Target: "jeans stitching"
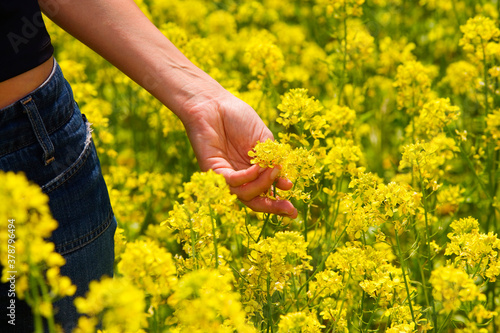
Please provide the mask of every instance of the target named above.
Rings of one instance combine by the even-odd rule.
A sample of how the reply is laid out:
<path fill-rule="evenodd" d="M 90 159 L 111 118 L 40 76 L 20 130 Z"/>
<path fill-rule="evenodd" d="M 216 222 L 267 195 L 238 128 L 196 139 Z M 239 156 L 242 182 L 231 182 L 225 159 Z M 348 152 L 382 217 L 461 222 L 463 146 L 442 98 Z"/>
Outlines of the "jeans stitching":
<path fill-rule="evenodd" d="M 62 255 L 66 255 L 77 250 L 82 248 L 91 243 L 104 233 L 108 229 L 110 225 L 114 215 L 111 209 L 106 220 L 106 221 L 91 231 L 84 235 L 76 239 L 62 244 L 58 246 L 56 246 L 55 250 Z"/>
<path fill-rule="evenodd" d="M 60 174 L 46 184 L 41 187 L 43 192 L 47 194 L 51 192 L 59 187 L 65 183 L 78 172 L 85 163 L 90 155 L 91 151 L 91 144 L 87 144 L 84 148 L 83 152 L 81 154 L 78 158 L 73 164 Z"/>
<path fill-rule="evenodd" d="M 72 107 L 70 112 L 69 112 L 67 117 L 64 118 L 55 125 L 50 127 L 50 131 L 47 131 L 50 136 L 52 134 L 59 130 L 62 126 L 68 123 L 71 119 L 74 113 L 74 107 Z M 3 153 L 1 155 L 0 153 L 0 157 L 13 153 L 21 149 L 31 145 L 37 143 L 37 139 L 36 138 L 34 139 L 28 140 Z"/>
<path fill-rule="evenodd" d="M 23 107 L 27 114 L 33 130 L 36 136 L 39 143 L 42 147 L 44 153 L 43 158 L 46 166 L 49 162 L 54 155 L 54 147 L 51 141 L 48 133 L 44 124 L 43 120 L 40 115 L 37 107 L 31 95 L 21 100 Z"/>

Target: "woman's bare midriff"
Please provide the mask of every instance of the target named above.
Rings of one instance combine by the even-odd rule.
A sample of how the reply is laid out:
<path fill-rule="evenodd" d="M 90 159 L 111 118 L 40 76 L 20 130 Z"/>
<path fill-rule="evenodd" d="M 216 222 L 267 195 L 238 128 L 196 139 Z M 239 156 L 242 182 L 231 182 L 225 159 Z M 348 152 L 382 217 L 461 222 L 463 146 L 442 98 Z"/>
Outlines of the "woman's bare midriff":
<path fill-rule="evenodd" d="M 53 59 L 52 57 L 40 65 L 28 71 L 7 80 L 0 82 L 0 109 L 9 105 L 27 95 L 38 87 L 47 79 L 51 72 L 53 67 Z"/>

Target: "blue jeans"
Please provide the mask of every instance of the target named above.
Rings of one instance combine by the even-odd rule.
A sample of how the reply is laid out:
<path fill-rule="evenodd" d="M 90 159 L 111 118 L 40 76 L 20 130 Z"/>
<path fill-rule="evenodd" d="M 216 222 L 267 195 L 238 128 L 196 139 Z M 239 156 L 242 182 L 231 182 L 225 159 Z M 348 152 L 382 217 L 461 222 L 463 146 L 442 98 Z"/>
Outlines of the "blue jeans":
<path fill-rule="evenodd" d="M 54 67 L 50 76 L 41 86 L 27 96 L 9 106 L 0 110 L 0 169 L 6 171 L 24 172 L 28 179 L 38 184 L 49 197 L 49 204 L 52 215 L 60 223 L 49 240 L 55 244 L 55 250 L 66 258 L 66 263 L 61 269 L 61 274 L 68 276 L 77 287 L 76 294 L 72 297 L 66 297 L 54 304 L 56 322 L 62 326 L 65 332 L 71 332 L 77 322 L 78 314 L 73 304 L 74 297 L 86 295 L 90 281 L 99 279 L 104 275 L 112 276 L 114 260 L 114 235 L 116 223 L 94 145 L 91 136 L 90 125 L 82 114 L 73 98 L 72 90 L 55 61 Z M 0 332 L 33 332 L 33 322 L 30 308 L 20 300 L 16 300 L 16 314 L 15 327 L 7 323 L 8 284 L 1 284 L 0 293 L 1 304 L 0 325 Z"/>

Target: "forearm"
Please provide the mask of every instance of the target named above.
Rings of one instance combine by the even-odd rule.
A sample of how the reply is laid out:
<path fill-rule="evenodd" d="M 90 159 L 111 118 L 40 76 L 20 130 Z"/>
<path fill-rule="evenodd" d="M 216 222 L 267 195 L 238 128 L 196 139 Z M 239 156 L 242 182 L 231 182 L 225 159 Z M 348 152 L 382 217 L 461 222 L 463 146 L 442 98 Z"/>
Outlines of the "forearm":
<path fill-rule="evenodd" d="M 203 103 L 209 100 L 217 91 L 222 89 L 219 84 L 187 59 L 143 14 L 132 0 L 39 0 L 39 4 L 46 15 L 57 24 L 102 56 L 151 93 L 176 114 L 183 122 L 187 121 L 189 105 Z"/>

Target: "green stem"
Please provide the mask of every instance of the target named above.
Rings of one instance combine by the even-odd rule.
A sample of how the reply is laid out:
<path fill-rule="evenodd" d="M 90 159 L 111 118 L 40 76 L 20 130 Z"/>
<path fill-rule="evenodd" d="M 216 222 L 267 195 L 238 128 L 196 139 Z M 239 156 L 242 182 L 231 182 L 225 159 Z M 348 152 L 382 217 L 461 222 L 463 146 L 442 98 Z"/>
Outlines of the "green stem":
<path fill-rule="evenodd" d="M 461 25 L 458 13 L 456 6 L 456 0 L 452 0 L 451 3 L 452 1 L 452 9 L 454 13 L 454 17 L 455 16 L 458 27 L 458 29 L 459 29 Z"/>
<path fill-rule="evenodd" d="M 424 209 L 424 217 L 426 229 L 425 229 L 427 257 L 427 268 L 430 275 L 431 271 L 432 273 L 433 265 L 430 242 L 431 232 L 429 223 L 428 214 L 429 209 L 428 208 L 427 195 L 420 170 L 417 161 L 417 165 L 419 168 L 419 177 L 422 194 L 423 203 Z M 434 325 L 437 325 L 437 315 L 434 300 L 431 292 L 427 295 L 430 295 L 430 301 L 432 306 L 433 312 L 433 317 Z M 426 284 L 425 274 L 422 274 L 423 280 L 424 288 L 430 288 L 430 284 L 428 287 Z"/>
<path fill-rule="evenodd" d="M 339 89 L 338 100 L 337 104 L 340 105 L 341 103 L 341 99 L 346 80 L 345 78 L 346 74 L 347 60 L 347 19 L 346 6 L 347 6 L 346 2 L 344 2 L 343 23 L 344 32 L 343 39 L 344 44 L 343 53 L 343 65 L 341 77 L 341 83 Z"/>
<path fill-rule="evenodd" d="M 307 234 L 308 232 L 308 226 L 307 219 L 309 211 L 310 206 L 308 203 L 306 206 L 305 204 L 304 219 L 304 241 L 307 242 L 308 238 Z M 305 272 L 306 276 L 306 292 L 309 291 L 309 271 L 306 270 Z"/>
<path fill-rule="evenodd" d="M 443 323 L 439 329 L 437 333 L 439 333 L 443 331 L 444 328 L 445 330 L 446 325 L 452 316 L 452 315 L 454 312 L 455 311 L 450 311 L 450 312 Z"/>
<path fill-rule="evenodd" d="M 270 216 L 271 215 L 270 213 L 266 213 L 264 223 L 260 233 L 257 239 L 256 243 L 258 243 L 261 237 L 264 236 L 264 240 L 265 239 L 267 238 L 265 232 L 266 227 L 269 222 Z"/>
<path fill-rule="evenodd" d="M 472 162 L 465 151 L 464 146 L 463 148 L 462 142 L 457 140 L 456 136 L 451 134 L 449 129 L 447 129 L 449 135 L 454 138 L 455 142 L 457 145 L 460 151 L 460 153 L 463 159 L 472 173 L 477 182 L 480 186 L 484 193 L 488 198 L 491 205 L 493 202 L 493 198 L 488 190 L 488 189 L 482 180 L 476 172 L 476 171 Z M 500 211 L 500 210 L 497 206 L 495 210 Z"/>
<path fill-rule="evenodd" d="M 484 84 L 484 88 L 485 108 L 485 117 L 488 115 L 489 111 L 488 93 L 487 68 L 486 54 L 484 44 L 481 40 L 481 44 L 483 52 L 483 70 Z"/>
<path fill-rule="evenodd" d="M 371 314 L 369 320 L 366 325 L 366 330 L 367 332 L 371 332 L 370 330 L 370 326 L 372 322 L 375 317 L 376 309 L 373 309 L 371 312 Z M 376 303 L 377 305 L 380 300 L 381 295 L 380 294 L 377 298 Z"/>
<path fill-rule="evenodd" d="M 193 228 L 193 225 L 191 217 L 188 210 L 184 207 L 187 214 L 190 228 L 191 243 L 192 249 L 192 257 L 194 260 L 195 266 L 197 270 L 198 268 L 198 264 L 195 246 L 196 246 L 196 234 Z"/>
<path fill-rule="evenodd" d="M 417 326 L 411 301 L 411 295 L 409 290 L 407 278 L 406 277 L 405 266 L 401 249 L 399 237 L 398 232 L 399 231 L 395 230 L 396 241 L 397 243 L 398 253 L 400 258 L 402 273 L 404 281 L 406 292 L 407 292 L 408 302 L 412 318 L 413 323 L 414 321 L 415 327 Z"/>
<path fill-rule="evenodd" d="M 213 240 L 215 255 L 215 267 L 217 270 L 218 266 L 218 249 L 216 231 L 216 225 L 214 216 L 213 211 L 211 206 L 209 204 L 210 219 L 211 217 L 212 226 Z"/>
<path fill-rule="evenodd" d="M 296 293 L 300 295 L 301 290 L 306 287 L 306 286 L 314 277 L 319 271 L 323 269 L 323 266 L 329 256 L 337 246 L 338 243 L 342 237 L 346 230 L 347 226 L 348 225 L 346 225 L 341 233 L 335 243 L 323 257 L 321 262 L 318 265 L 314 271 L 309 277 L 304 284 L 300 287 L 298 292 Z M 286 309 L 285 313 L 288 313 L 291 306 L 290 304 Z"/>
<path fill-rule="evenodd" d="M 270 273 L 268 273 L 267 280 L 267 311 L 267 333 L 271 330 L 271 332 L 273 332 L 272 325 L 272 304 L 270 292 Z M 271 262 L 270 265 L 271 267 Z"/>
<path fill-rule="evenodd" d="M 38 286 L 38 278 L 37 276 L 39 273 L 38 267 L 33 267 L 30 262 L 28 266 L 31 266 L 31 273 L 29 277 L 30 293 L 32 301 L 32 304 L 30 304 L 34 318 L 34 325 L 35 333 L 43 333 L 43 325 L 42 318 L 40 312 L 40 298 Z"/>
<path fill-rule="evenodd" d="M 39 284 L 42 295 L 41 295 L 44 301 L 48 303 L 52 303 L 47 286 L 44 279 L 40 276 L 38 276 L 37 281 L 38 285 Z M 49 332 L 51 333 L 56 332 L 54 319 L 54 315 L 53 313 L 48 317 L 46 317 Z"/>

